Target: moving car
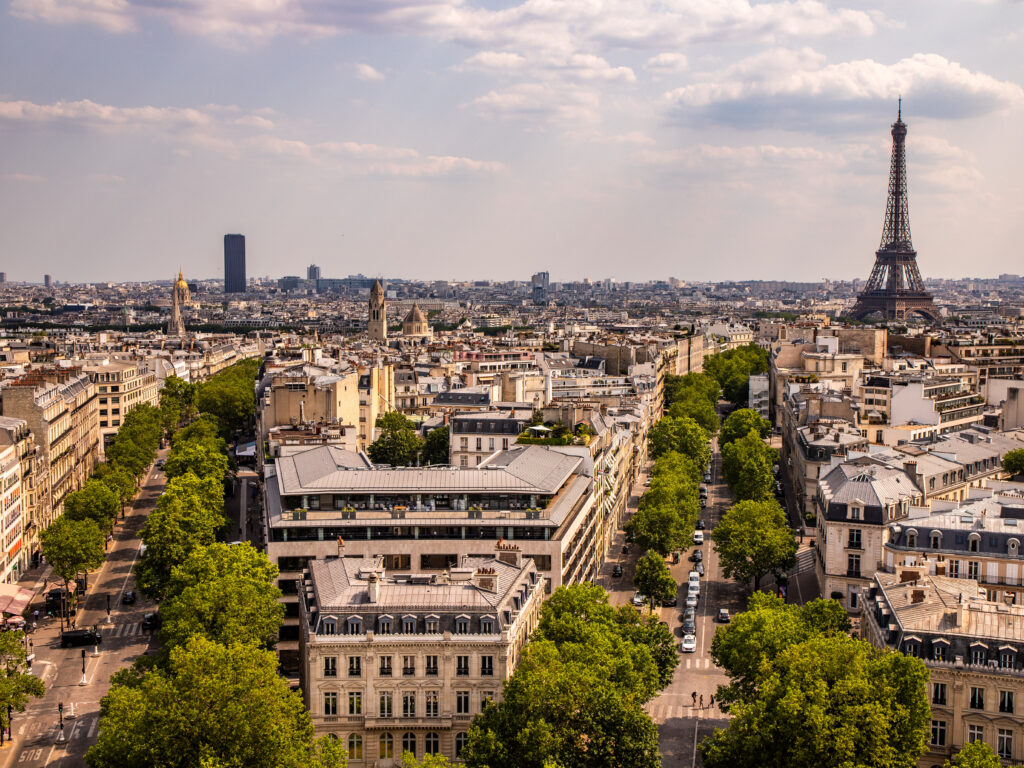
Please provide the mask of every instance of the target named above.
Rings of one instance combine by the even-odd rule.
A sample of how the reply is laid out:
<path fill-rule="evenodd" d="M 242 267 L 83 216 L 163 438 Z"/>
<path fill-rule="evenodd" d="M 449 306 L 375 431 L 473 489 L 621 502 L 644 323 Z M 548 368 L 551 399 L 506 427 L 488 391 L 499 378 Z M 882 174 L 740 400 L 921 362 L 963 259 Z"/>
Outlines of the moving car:
<path fill-rule="evenodd" d="M 720 623 L 729 623 L 731 620 L 729 610 L 725 608 L 720 608 L 717 615 L 717 621 Z"/>
<path fill-rule="evenodd" d="M 682 652 L 687 653 L 694 653 L 696 650 L 696 637 L 692 634 L 688 634 L 683 637 L 681 645 Z"/>
<path fill-rule="evenodd" d="M 647 598 L 639 592 L 636 592 L 632 598 L 632 602 L 634 606 L 641 607 L 645 605 L 647 601 Z"/>
<path fill-rule="evenodd" d="M 684 634 L 695 634 L 696 630 L 695 619 L 690 617 L 689 619 L 685 619 L 682 623 L 682 630 Z"/>
<path fill-rule="evenodd" d="M 614 565 L 612 571 L 612 577 L 620 577 L 623 575 L 623 571 L 621 565 Z"/>
<path fill-rule="evenodd" d="M 706 524 L 704 520 L 699 518 L 696 522 L 696 529 L 699 530 L 705 530 L 706 528 Z"/>
<path fill-rule="evenodd" d="M 160 628 L 162 622 L 159 613 L 146 613 L 141 623 L 141 628 L 145 631 L 153 631 Z"/>
<path fill-rule="evenodd" d="M 692 537 L 695 545 L 699 546 L 704 543 L 704 536 L 703 531 L 699 530 L 695 530 Z"/>
<path fill-rule="evenodd" d="M 133 605 L 136 601 L 136 592 L 133 590 L 127 590 L 123 595 L 121 601 L 123 605 Z"/>
<path fill-rule="evenodd" d="M 94 645 L 99 645 L 102 641 L 100 633 L 91 629 L 82 629 L 65 631 L 61 633 L 61 647 L 65 648 L 73 646 Z"/>
<path fill-rule="evenodd" d="M 701 550 L 697 549 L 691 553 L 689 558 L 691 562 L 700 563 L 703 559 L 703 555 Z"/>

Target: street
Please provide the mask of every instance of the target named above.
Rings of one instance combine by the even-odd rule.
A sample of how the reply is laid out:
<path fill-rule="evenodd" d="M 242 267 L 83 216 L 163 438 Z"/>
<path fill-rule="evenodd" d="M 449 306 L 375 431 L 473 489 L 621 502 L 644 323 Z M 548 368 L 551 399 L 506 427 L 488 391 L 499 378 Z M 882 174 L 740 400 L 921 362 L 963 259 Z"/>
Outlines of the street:
<path fill-rule="evenodd" d="M 46 696 L 31 702 L 24 713 L 15 713 L 13 717 L 13 744 L 0 751 L 0 768 L 50 766 L 75 767 L 84 765 L 83 755 L 96 740 L 100 701 L 109 688 L 110 675 L 128 665 L 149 649 L 150 636 L 141 629 L 141 618 L 156 607 L 139 595 L 134 605 L 122 605 L 124 591 L 135 588 L 131 571 L 139 552 L 139 532 L 166 483 L 164 474 L 152 467 L 137 498 L 126 511 L 126 519 L 116 525 L 107 559 L 101 568 L 90 574 L 86 597 L 75 618 L 78 629 L 98 626 L 103 642 L 96 648 L 60 648 L 60 618 L 40 618 L 38 630 L 28 636 L 35 658 L 32 670 L 47 684 Z M 45 579 L 53 587 L 54 579 L 49 567 L 36 569 L 38 583 L 29 586 L 41 591 Z M 61 738 L 59 704 L 63 704 L 63 742 Z M 106 619 L 109 594 L 110 624 Z"/>

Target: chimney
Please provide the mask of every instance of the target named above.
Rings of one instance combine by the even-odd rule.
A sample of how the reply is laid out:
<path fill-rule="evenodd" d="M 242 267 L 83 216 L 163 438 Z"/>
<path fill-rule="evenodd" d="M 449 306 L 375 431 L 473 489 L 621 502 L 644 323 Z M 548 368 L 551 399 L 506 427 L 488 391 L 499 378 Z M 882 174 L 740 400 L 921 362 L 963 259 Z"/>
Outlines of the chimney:
<path fill-rule="evenodd" d="M 473 584 L 484 591 L 497 592 L 497 586 L 498 578 L 496 569 L 487 567 L 480 567 L 475 570 L 472 577 Z"/>
<path fill-rule="evenodd" d="M 369 573 L 368 580 L 368 598 L 370 603 L 375 604 L 378 602 L 379 596 L 379 577 L 376 571 Z"/>
<path fill-rule="evenodd" d="M 520 549 L 517 545 L 510 543 L 505 543 L 503 537 L 496 542 L 495 551 L 495 559 L 500 561 L 517 567 L 521 567 L 522 561 L 522 554 Z"/>
<path fill-rule="evenodd" d="M 912 604 L 917 604 L 923 602 L 925 598 L 925 590 L 916 588 L 911 591 L 910 599 Z"/>
<path fill-rule="evenodd" d="M 338 550 L 338 557 L 340 558 L 344 557 L 344 550 L 345 544 L 342 536 L 338 536 L 337 542 Z"/>

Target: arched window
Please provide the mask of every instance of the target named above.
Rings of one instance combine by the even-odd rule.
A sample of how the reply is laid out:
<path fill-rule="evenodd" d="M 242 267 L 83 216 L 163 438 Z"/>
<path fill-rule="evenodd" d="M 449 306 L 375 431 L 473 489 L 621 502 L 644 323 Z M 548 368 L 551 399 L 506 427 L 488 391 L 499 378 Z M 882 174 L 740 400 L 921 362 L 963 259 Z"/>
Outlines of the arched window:
<path fill-rule="evenodd" d="M 425 736 L 424 750 L 426 754 L 438 754 L 440 750 L 440 742 L 438 733 L 434 732 L 428 732 Z"/>
<path fill-rule="evenodd" d="M 394 739 L 392 733 L 381 733 L 379 740 L 379 758 L 394 758 Z"/>
<path fill-rule="evenodd" d="M 414 757 L 416 757 L 416 734 L 412 732 L 405 732 L 402 737 L 402 746 L 403 752 L 409 752 Z"/>
<path fill-rule="evenodd" d="M 980 544 L 981 538 L 980 534 L 976 533 L 971 533 L 969 537 L 969 551 L 974 552 L 980 552 Z"/>
<path fill-rule="evenodd" d="M 359 734 L 350 734 L 348 740 L 348 758 L 351 760 L 361 760 L 363 756 L 363 751 L 362 736 Z"/>
<path fill-rule="evenodd" d="M 1020 541 L 1016 538 L 1010 538 L 1007 544 L 1008 550 L 1008 554 L 1012 556 L 1017 556 L 1019 552 L 1020 546 Z"/>
<path fill-rule="evenodd" d="M 465 732 L 461 732 L 455 735 L 455 757 L 459 758 L 463 749 L 465 748 L 468 743 L 468 734 Z"/>
<path fill-rule="evenodd" d="M 930 545 L 932 549 L 940 549 L 942 541 L 942 536 L 941 532 L 933 530 L 930 534 Z"/>
<path fill-rule="evenodd" d="M 906 536 L 906 544 L 908 548 L 917 548 L 918 534 L 917 530 L 913 529 L 908 529 Z"/>

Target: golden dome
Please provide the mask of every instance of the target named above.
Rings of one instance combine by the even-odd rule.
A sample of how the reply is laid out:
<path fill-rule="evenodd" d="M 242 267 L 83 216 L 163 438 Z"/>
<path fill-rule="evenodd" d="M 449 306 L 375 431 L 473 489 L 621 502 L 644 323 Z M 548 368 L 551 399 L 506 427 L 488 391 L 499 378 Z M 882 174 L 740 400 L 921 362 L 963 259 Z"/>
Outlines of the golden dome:
<path fill-rule="evenodd" d="M 184 281 L 183 276 L 181 269 L 179 269 L 179 274 L 176 282 L 175 283 L 176 288 L 182 286 L 187 287 L 186 281 Z"/>

